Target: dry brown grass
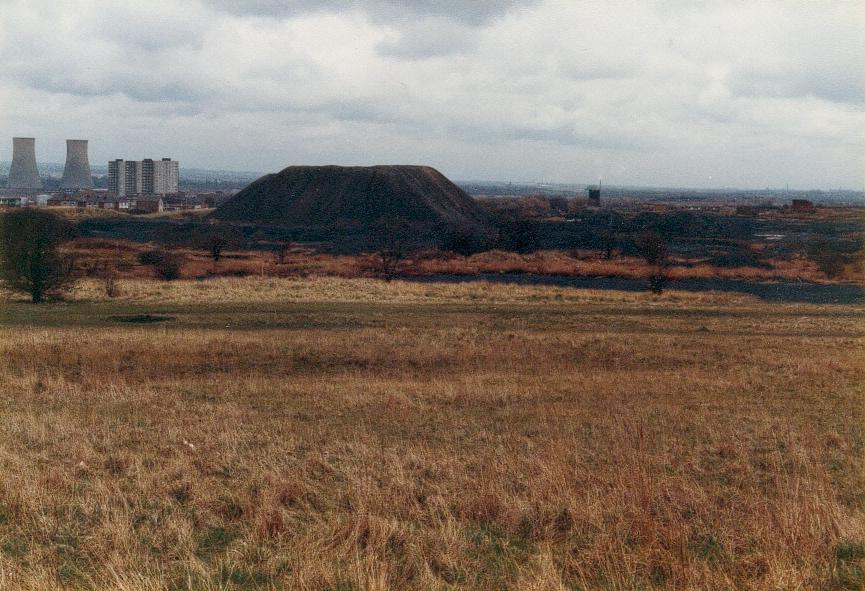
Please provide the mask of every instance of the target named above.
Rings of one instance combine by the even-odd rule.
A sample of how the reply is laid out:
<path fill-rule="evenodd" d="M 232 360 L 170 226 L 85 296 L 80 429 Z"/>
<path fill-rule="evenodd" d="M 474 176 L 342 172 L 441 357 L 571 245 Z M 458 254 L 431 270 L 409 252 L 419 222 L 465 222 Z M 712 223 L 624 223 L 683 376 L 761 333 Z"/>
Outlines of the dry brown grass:
<path fill-rule="evenodd" d="M 183 280 L 168 282 L 134 278 L 119 282 L 121 294 L 115 301 L 157 304 L 250 304 L 253 309 L 272 303 L 318 302 L 427 304 L 450 303 L 478 304 L 557 303 L 579 304 L 638 305 L 645 308 L 664 307 L 674 304 L 689 306 L 701 305 L 724 306 L 752 306 L 763 310 L 765 306 L 755 296 L 733 292 L 667 290 L 662 298 L 654 297 L 646 293 L 595 289 L 575 289 L 564 287 L 532 285 L 504 285 L 483 281 L 456 283 L 425 283 L 400 280 L 390 282 L 348 277 L 325 277 L 287 278 L 250 276 L 246 277 L 215 277 L 205 280 Z M 77 283 L 66 299 L 72 302 L 97 302 L 105 299 L 103 285 L 99 280 L 85 279 Z M 9 299 L 26 300 L 26 295 L 0 292 Z"/>
<path fill-rule="evenodd" d="M 15 589 L 95 588 L 143 589 L 859 589 L 863 581 L 865 530 L 863 519 L 863 327 L 859 310 L 841 306 L 768 305 L 749 298 L 720 295 L 578 292 L 533 287 L 421 285 L 338 279 L 307 281 L 264 279 L 166 283 L 124 281 L 121 301 L 101 301 L 96 288 L 86 283 L 74 302 L 39 308 L 12 302 L 0 315 L 0 587 Z M 139 327 L 104 321 L 112 315 L 161 310 L 176 320 Z M 93 326 L 72 325 L 78 311 L 87 310 Z"/>

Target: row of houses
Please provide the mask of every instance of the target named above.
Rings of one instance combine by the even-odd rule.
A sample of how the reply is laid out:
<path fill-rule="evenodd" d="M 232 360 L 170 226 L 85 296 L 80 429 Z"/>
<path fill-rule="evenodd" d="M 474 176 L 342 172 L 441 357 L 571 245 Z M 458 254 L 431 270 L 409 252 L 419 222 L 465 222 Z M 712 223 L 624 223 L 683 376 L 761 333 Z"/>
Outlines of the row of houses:
<path fill-rule="evenodd" d="M 52 196 L 48 194 L 39 194 L 37 195 L 0 195 L 0 207 L 23 207 L 30 206 L 45 207 Z"/>
<path fill-rule="evenodd" d="M 220 192 L 195 194 L 187 193 L 180 193 L 169 195 L 118 195 L 103 191 L 81 191 L 76 193 L 34 194 L 0 194 L 0 207 L 72 207 L 86 209 L 106 209 L 132 213 L 153 213 L 165 211 L 191 210 L 216 207 L 229 198 L 230 194 Z"/>
<path fill-rule="evenodd" d="M 153 213 L 165 211 L 165 202 L 161 196 L 127 196 L 119 197 L 108 194 L 92 194 L 80 193 L 74 195 L 60 194 L 47 199 L 47 207 L 70 207 L 114 210 L 132 213 Z"/>

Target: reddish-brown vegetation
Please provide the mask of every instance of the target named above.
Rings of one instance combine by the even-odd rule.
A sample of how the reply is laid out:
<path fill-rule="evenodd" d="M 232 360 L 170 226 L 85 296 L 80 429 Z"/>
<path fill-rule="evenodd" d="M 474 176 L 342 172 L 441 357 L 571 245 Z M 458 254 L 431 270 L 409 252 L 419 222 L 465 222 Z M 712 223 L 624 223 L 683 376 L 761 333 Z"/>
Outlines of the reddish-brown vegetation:
<path fill-rule="evenodd" d="M 571 277 L 604 277 L 647 278 L 653 269 L 643 258 L 636 256 L 615 256 L 609 259 L 600 251 L 583 250 L 561 251 L 541 251 L 525 254 L 496 250 L 465 256 L 446 252 L 426 250 L 401 257 L 396 272 L 405 276 L 498 274 L 503 273 L 527 273 Z M 334 255 L 318 252 L 302 245 L 292 245 L 277 252 L 259 251 L 224 251 L 218 262 L 214 262 L 208 249 L 172 249 L 183 256 L 182 276 L 188 278 L 252 275 L 282 277 L 300 277 L 314 275 L 349 277 L 369 277 L 378 275 L 381 266 L 375 253 L 356 255 Z M 811 281 L 865 281 L 865 270 L 860 262 L 846 264 L 831 278 L 814 262 L 804 257 L 772 260 L 770 267 L 719 267 L 698 259 L 672 258 L 666 271 L 671 279 L 699 279 L 718 278 L 756 280 L 791 279 Z M 112 261 L 120 277 L 153 277 L 153 269 L 136 261 L 137 254 L 154 246 L 119 240 L 85 238 L 74 241 L 68 248 L 75 253 L 81 274 L 92 274 L 102 261 Z"/>

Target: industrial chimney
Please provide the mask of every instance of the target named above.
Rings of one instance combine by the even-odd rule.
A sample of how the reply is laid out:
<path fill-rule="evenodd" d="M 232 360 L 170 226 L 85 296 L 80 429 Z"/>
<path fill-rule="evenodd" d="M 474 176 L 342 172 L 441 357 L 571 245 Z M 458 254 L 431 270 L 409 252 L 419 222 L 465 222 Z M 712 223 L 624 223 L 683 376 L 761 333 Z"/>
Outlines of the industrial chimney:
<path fill-rule="evenodd" d="M 35 138 L 13 137 L 13 154 L 8 181 L 8 188 L 13 189 L 34 190 L 38 190 L 42 188 L 42 183 L 38 173 L 35 154 Z"/>
<path fill-rule="evenodd" d="M 60 187 L 64 189 L 88 189 L 93 188 L 93 184 L 88 157 L 88 140 L 83 140 L 67 139 L 67 153 L 65 165 Z"/>

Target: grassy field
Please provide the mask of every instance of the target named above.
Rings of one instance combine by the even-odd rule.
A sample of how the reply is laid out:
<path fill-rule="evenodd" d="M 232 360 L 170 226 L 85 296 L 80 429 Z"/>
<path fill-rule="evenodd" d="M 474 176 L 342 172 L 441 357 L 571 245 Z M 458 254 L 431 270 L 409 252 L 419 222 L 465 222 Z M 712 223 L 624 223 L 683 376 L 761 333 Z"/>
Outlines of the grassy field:
<path fill-rule="evenodd" d="M 67 302 L 36 306 L 6 297 L 0 315 L 0 588 L 17 589 L 468 589 L 861 589 L 865 580 L 865 474 L 862 463 L 865 324 L 858 306 L 767 304 L 746 296 L 668 292 L 662 295 L 483 284 L 446 285 L 335 278 L 298 280 L 249 277 L 168 283 L 124 279 L 121 297 L 105 301 L 96 282 L 84 283 Z"/>

